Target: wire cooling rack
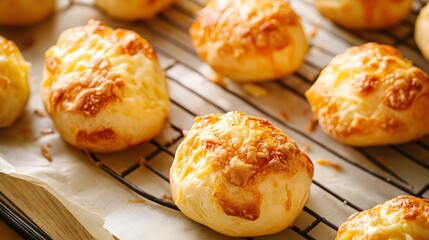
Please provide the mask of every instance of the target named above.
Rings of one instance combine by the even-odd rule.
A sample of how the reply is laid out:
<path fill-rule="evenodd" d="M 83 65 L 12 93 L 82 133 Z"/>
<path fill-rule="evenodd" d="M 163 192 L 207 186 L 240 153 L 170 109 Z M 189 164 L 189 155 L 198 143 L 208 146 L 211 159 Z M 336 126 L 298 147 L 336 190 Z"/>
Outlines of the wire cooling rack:
<path fill-rule="evenodd" d="M 315 204 L 319 200 L 311 198 L 301 214 L 290 229 L 295 233 L 296 239 L 328 239 L 334 237 L 341 221 L 354 212 L 372 207 L 375 203 L 400 194 L 405 194 L 428 198 L 429 182 L 429 138 L 406 144 L 373 148 L 349 148 L 326 140 L 322 133 L 313 134 L 304 130 L 302 121 L 297 123 L 283 119 L 279 111 L 274 111 L 270 105 L 264 104 L 263 100 L 255 99 L 234 88 L 222 88 L 208 81 L 206 77 L 206 68 L 199 60 L 189 42 L 187 31 L 198 10 L 202 7 L 203 3 L 197 0 L 180 0 L 172 8 L 159 15 L 154 21 L 141 26 L 131 25 L 136 31 L 153 43 L 163 64 L 173 92 L 179 90 L 190 97 L 192 101 L 200 101 L 208 108 L 204 110 L 194 107 L 172 94 L 172 108 L 189 118 L 201 115 L 200 112 L 241 110 L 254 113 L 270 120 L 290 134 L 295 135 L 304 142 L 323 152 L 347 167 L 348 174 L 357 176 L 352 179 L 360 182 L 368 189 L 357 198 L 346 192 L 338 191 L 335 184 L 330 183 L 329 174 L 337 174 L 330 172 L 326 175 L 317 176 L 318 170 L 327 172 L 315 162 L 316 174 L 312 186 L 312 191 L 323 197 L 323 201 L 334 202 L 336 207 L 343 210 L 341 217 L 332 217 L 326 208 L 332 206 L 328 204 L 325 209 Z M 421 57 L 413 39 L 413 27 L 416 15 L 425 1 L 416 1 L 411 15 L 399 25 L 391 29 L 373 32 L 355 32 L 351 33 L 332 24 L 318 15 L 310 0 L 292 0 L 291 4 L 300 16 L 307 33 L 314 36 L 311 40 L 309 54 L 302 68 L 292 76 L 267 84 L 260 84 L 268 89 L 277 88 L 300 101 L 305 101 L 304 92 L 315 80 L 323 67 L 336 55 L 344 51 L 347 47 L 373 41 L 396 46 L 403 54 L 417 65 L 427 71 L 429 70 L 427 62 Z M 179 210 L 169 199 L 144 191 L 145 185 L 134 183 L 126 177 L 142 167 L 147 169 L 168 184 L 168 169 L 158 169 L 153 166 L 156 157 L 163 154 L 173 160 L 175 149 L 184 137 L 183 131 L 187 128 L 178 125 L 173 118 L 169 129 L 171 137 L 165 144 L 156 139 L 142 146 L 151 146 L 155 149 L 125 169 L 117 171 L 104 163 L 102 158 L 92 153 L 85 153 L 98 167 L 141 196 L 166 207 Z M 347 184 L 349 176 L 346 176 L 343 184 Z M 381 186 L 373 189 L 374 183 Z M 374 201 L 370 195 L 374 194 Z M 387 194 L 383 193 L 385 187 Z"/>

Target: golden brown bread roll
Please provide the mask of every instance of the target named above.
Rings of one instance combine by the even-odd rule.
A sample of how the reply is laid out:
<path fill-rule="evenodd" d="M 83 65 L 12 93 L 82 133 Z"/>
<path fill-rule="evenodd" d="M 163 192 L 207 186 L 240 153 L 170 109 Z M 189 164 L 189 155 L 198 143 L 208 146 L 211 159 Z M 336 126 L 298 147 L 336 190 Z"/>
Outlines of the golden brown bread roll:
<path fill-rule="evenodd" d="M 190 35 L 194 46 L 201 59 L 206 62 L 219 74 L 236 81 L 261 81 L 272 80 L 290 74 L 299 68 L 303 62 L 308 46 L 299 18 L 287 2 L 283 0 L 210 0 L 190 29 Z"/>
<path fill-rule="evenodd" d="M 415 41 L 421 52 L 426 59 L 429 60 L 429 30 L 428 32 L 429 26 L 429 4 L 428 2 L 421 10 L 418 16 L 417 17 L 415 24 Z"/>
<path fill-rule="evenodd" d="M 29 63 L 25 61 L 19 50 L 14 43 L 0 36 L 0 127 L 10 127 L 13 123 L 24 110 L 30 94 L 28 79 L 28 75 L 30 67 Z"/>
<path fill-rule="evenodd" d="M 55 11 L 56 1 L 54 0 L 0 0 L 0 25 L 13 26 L 25 26 L 35 24 L 43 20 L 51 15 Z"/>
<path fill-rule="evenodd" d="M 368 43 L 361 46 L 349 48 L 346 52 L 335 57 L 321 73 L 314 85 L 306 92 L 306 96 L 319 123 L 326 132 L 341 142 L 352 145 L 361 146 L 404 143 L 419 138 L 429 133 L 429 114 L 427 114 L 427 106 L 429 106 L 429 77 L 419 68 L 413 66 L 412 62 L 404 58 L 396 48 L 390 46 L 373 43 Z"/>
<path fill-rule="evenodd" d="M 428 200 L 410 196 L 399 196 L 395 198 L 366 211 L 356 213 L 348 218 L 340 227 L 337 235 L 336 240 L 409 240 L 425 240 L 429 239 L 429 202 Z"/>
<path fill-rule="evenodd" d="M 313 175 L 313 164 L 305 153 L 301 152 L 294 141 L 268 121 L 239 112 L 231 112 L 224 114 L 212 114 L 196 118 L 194 124 L 188 134 L 178 148 L 170 172 L 170 183 L 172 196 L 175 203 L 186 216 L 219 232 L 231 236 L 255 236 L 275 233 L 291 225 L 302 209 L 308 198 L 310 185 Z"/>
<path fill-rule="evenodd" d="M 157 14 L 175 2 L 175 0 L 128 0 L 125 2 L 122 0 L 95 0 L 95 5 L 104 11 L 109 15 L 114 18 L 127 21 L 146 20 L 153 18 Z"/>
<path fill-rule="evenodd" d="M 47 50 L 45 57 L 45 66 L 44 79 L 42 85 L 42 99 L 59 132 L 66 141 L 79 148 L 97 152 L 108 152 L 124 149 L 151 139 L 161 131 L 167 119 L 169 111 L 169 101 L 165 76 L 160 66 L 155 52 L 150 44 L 133 31 L 121 29 L 114 30 L 98 21 L 90 20 L 86 26 L 72 28 L 62 33 L 56 45 Z"/>
<path fill-rule="evenodd" d="M 377 29 L 389 27 L 398 23 L 408 15 L 411 9 L 413 0 L 313 0 L 314 4 L 321 14 L 336 23 L 344 27 L 352 29 Z"/>

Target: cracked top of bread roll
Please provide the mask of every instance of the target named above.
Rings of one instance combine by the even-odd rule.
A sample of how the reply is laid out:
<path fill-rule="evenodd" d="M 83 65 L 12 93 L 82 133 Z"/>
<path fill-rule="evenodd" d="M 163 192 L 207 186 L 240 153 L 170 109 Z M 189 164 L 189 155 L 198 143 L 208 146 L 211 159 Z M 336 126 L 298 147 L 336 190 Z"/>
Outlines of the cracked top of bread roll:
<path fill-rule="evenodd" d="M 399 196 L 382 204 L 378 205 L 371 209 L 356 213 L 348 218 L 339 228 L 336 240 L 354 240 L 358 239 L 375 240 L 381 239 L 388 240 L 406 239 L 419 240 L 424 240 L 429 238 L 429 200 L 411 196 Z"/>
<path fill-rule="evenodd" d="M 390 46 L 373 43 L 368 43 L 361 46 L 349 48 L 346 52 L 335 57 L 321 73 L 314 85 L 306 92 L 306 96 L 319 123 L 326 132 L 338 140 L 347 144 L 359 146 L 394 144 L 410 141 L 421 137 L 429 133 L 429 116 L 426 110 L 429 103 L 429 76 L 418 67 L 413 66 L 412 62 L 404 58 L 396 48 Z"/>
<path fill-rule="evenodd" d="M 301 152 L 296 143 L 280 130 L 266 120 L 248 115 L 241 112 L 231 112 L 224 114 L 212 114 L 196 118 L 194 124 L 188 134 L 178 148 L 170 172 L 170 183 L 173 200 L 182 212 L 188 217 L 221 233 L 232 236 L 255 236 L 275 233 L 291 225 L 302 209 L 309 196 L 309 189 L 313 175 L 313 164 L 305 153 Z"/>
<path fill-rule="evenodd" d="M 428 3 L 421 9 L 419 14 L 417 17 L 415 24 L 415 41 L 421 52 L 426 59 L 429 60 L 429 30 L 428 32 L 429 26 L 429 3 Z"/>
<path fill-rule="evenodd" d="M 283 0 L 239 0 L 235 1 L 223 0 L 210 0 L 190 28 L 190 33 L 193 44 L 198 54 L 206 62 L 219 74 L 237 81 L 258 81 L 271 80 L 291 73 L 300 67 L 304 60 L 308 45 L 300 20 L 288 3 Z"/>
<path fill-rule="evenodd" d="M 0 0 L 0 25 L 13 26 L 25 26 L 35 24 L 43 20 L 55 12 L 56 0 Z"/>
<path fill-rule="evenodd" d="M 30 67 L 30 63 L 26 62 L 21 53 L 14 43 L 0 36 L 0 127 L 10 127 L 18 117 L 24 110 L 30 94 L 28 79 L 28 75 Z"/>
<path fill-rule="evenodd" d="M 412 0 L 313 0 L 314 4 L 321 14 L 336 23 L 344 27 L 352 29 L 377 29 L 389 27 L 398 23 L 409 14 L 412 6 Z"/>
<path fill-rule="evenodd" d="M 160 132 L 164 125 L 169 112 L 169 101 L 165 76 L 160 66 L 155 52 L 150 44 L 133 31 L 122 29 L 114 30 L 98 21 L 90 20 L 86 26 L 71 28 L 62 33 L 56 45 L 47 50 L 45 57 L 45 66 L 44 79 L 42 83 L 42 95 L 45 106 L 59 132 L 67 142 L 82 149 L 98 152 L 108 152 L 124 149 L 151 139 Z"/>
<path fill-rule="evenodd" d="M 109 15 L 114 18 L 126 21 L 147 20 L 153 18 L 157 14 L 175 2 L 175 0 L 128 0 L 125 2 L 122 0 L 95 0 L 95 5 L 104 11 Z"/>

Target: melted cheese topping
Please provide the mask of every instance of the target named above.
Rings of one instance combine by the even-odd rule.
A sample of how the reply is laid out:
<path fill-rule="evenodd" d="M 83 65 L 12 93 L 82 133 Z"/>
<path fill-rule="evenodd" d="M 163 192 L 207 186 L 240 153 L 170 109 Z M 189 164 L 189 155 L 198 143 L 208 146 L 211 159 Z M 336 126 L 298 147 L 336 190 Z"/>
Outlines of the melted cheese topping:
<path fill-rule="evenodd" d="M 295 142 L 266 120 L 250 116 L 240 112 L 230 112 L 226 114 L 213 114 L 202 117 L 197 117 L 192 128 L 177 150 L 175 159 L 170 171 L 170 178 L 173 198 L 180 209 L 189 217 L 222 233 L 233 236 L 250 236 L 274 233 L 290 225 L 302 208 L 308 196 L 309 187 L 313 174 L 313 165 L 306 154 L 300 151 Z"/>
<path fill-rule="evenodd" d="M 358 239 L 375 240 L 379 239 L 390 240 L 421 240 L 428 239 L 429 235 L 429 202 L 428 200 L 410 196 L 399 196 L 382 204 L 378 205 L 373 208 L 353 215 L 344 223 L 340 226 L 336 240 L 350 240 Z"/>
<path fill-rule="evenodd" d="M 70 29 L 61 34 L 56 45 L 50 48 L 46 53 L 44 79 L 42 83 L 42 94 L 45 105 L 49 113 L 53 118 L 63 137 L 69 142 L 81 148 L 94 149 L 101 151 L 108 151 L 125 148 L 151 138 L 161 130 L 169 111 L 169 101 L 165 76 L 159 64 L 156 54 L 150 44 L 136 33 L 128 30 L 120 29 L 114 30 L 97 21 L 89 21 L 88 25 Z M 117 139 L 121 144 L 112 140 Z M 130 129 L 123 129 L 126 125 Z"/>
<path fill-rule="evenodd" d="M 301 65 L 308 46 L 299 18 L 287 2 L 282 0 L 256 0 L 244 1 L 210 0 L 190 28 L 190 33 L 193 44 L 202 59 L 208 63 L 214 70 L 222 75 L 238 81 L 255 81 L 270 80 L 293 72 Z"/>
<path fill-rule="evenodd" d="M 357 47 L 352 47 L 343 54 L 337 55 L 321 73 L 315 84 L 306 92 L 306 96 L 312 106 L 312 108 L 324 130 L 341 141 L 354 145 L 370 145 L 388 143 L 403 142 L 417 138 L 429 132 L 428 116 L 423 114 L 425 104 L 429 103 L 429 77 L 419 68 L 413 66 L 412 62 L 402 57 L 398 50 L 389 46 L 370 43 Z"/>

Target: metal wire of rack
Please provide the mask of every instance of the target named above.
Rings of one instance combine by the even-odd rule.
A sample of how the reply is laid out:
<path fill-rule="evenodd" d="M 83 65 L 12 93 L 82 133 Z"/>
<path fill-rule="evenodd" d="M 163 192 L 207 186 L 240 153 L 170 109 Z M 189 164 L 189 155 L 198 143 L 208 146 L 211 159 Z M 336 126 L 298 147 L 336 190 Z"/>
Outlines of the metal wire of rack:
<path fill-rule="evenodd" d="M 229 89 L 223 89 L 227 94 L 247 105 L 254 110 L 274 120 L 288 130 L 297 134 L 357 169 L 407 194 L 422 197 L 427 196 L 429 189 L 429 182 L 417 189 L 405 178 L 395 170 L 385 164 L 374 156 L 373 149 L 359 147 L 354 150 L 361 155 L 381 171 L 376 171 L 351 159 L 327 144 L 266 110 L 262 106 L 255 103 Z M 168 183 L 168 177 L 163 172 L 150 164 L 159 153 L 164 153 L 174 158 L 174 146 L 178 144 L 184 136 L 182 128 L 171 122 L 170 127 L 175 131 L 177 136 L 167 143 L 162 144 L 155 140 L 150 141 L 150 144 L 156 147 L 154 151 L 144 156 L 144 161 L 138 161 L 122 171 L 116 171 L 104 163 L 102 159 L 93 153 L 84 152 L 87 157 L 99 168 L 139 195 L 156 203 L 172 209 L 179 209 L 170 201 L 147 192 L 125 177 L 142 167 L 147 169 Z M 207 78 L 194 64 L 162 46 L 166 45 L 156 44 L 155 36 L 165 42 L 168 46 L 173 45 L 186 55 L 198 59 L 192 48 L 185 42 L 166 32 L 151 25 L 143 23 L 145 30 L 140 29 L 142 35 L 152 41 L 158 53 L 165 58 L 176 60 L 170 62 L 165 68 L 169 81 L 185 89 L 190 93 L 206 102 L 221 112 L 226 112 L 230 110 L 185 83 L 168 70 L 181 65 L 202 78 Z M 419 52 L 412 40 L 413 34 L 413 21 L 424 1 L 416 1 L 412 17 L 402 22 L 398 28 L 402 28 L 401 32 L 394 29 L 380 31 L 376 33 L 360 32 L 355 32 L 352 39 L 344 33 L 325 25 L 321 27 L 328 34 L 333 35 L 349 45 L 354 45 L 360 42 L 375 41 L 382 38 L 381 42 L 396 46 L 408 53 Z M 197 0 L 188 0 L 184 5 L 182 0 L 174 6 L 171 12 L 163 13 L 156 19 L 161 23 L 167 25 L 182 34 L 186 34 L 190 20 L 195 17 L 194 8 L 204 6 Z M 305 239 L 315 239 L 311 232 L 323 223 L 333 231 L 337 231 L 339 226 L 310 207 L 306 206 L 303 211 L 315 219 L 305 226 L 292 225 L 290 229 Z M 307 59 L 304 65 L 305 71 L 299 71 L 293 75 L 300 84 L 309 87 L 316 79 L 324 64 L 319 62 L 315 62 Z M 332 197 L 355 211 L 361 211 L 364 209 L 359 204 L 341 195 L 321 181 L 314 179 L 313 184 Z M 404 146 L 395 146 L 383 148 L 390 151 L 413 164 L 417 165 L 423 169 L 429 170 L 429 162 L 416 157 Z M 288 80 L 282 79 L 273 84 L 304 100 L 304 89 L 298 89 Z M 310 50 L 315 51 L 329 59 L 339 53 L 333 51 L 325 45 L 313 42 Z M 412 147 L 429 156 L 429 142 L 426 138 L 412 143 Z M 295 6 L 299 14 L 301 9 L 311 9 L 311 0 L 305 0 L 299 1 L 295 0 L 290 3 Z M 320 23 L 302 10 L 301 16 L 304 24 L 320 27 Z M 192 116 L 199 115 L 179 101 L 171 99 L 174 106 Z M 177 14 L 188 20 L 180 23 L 174 19 Z M 416 61 L 416 65 L 423 68 L 420 61 Z"/>

